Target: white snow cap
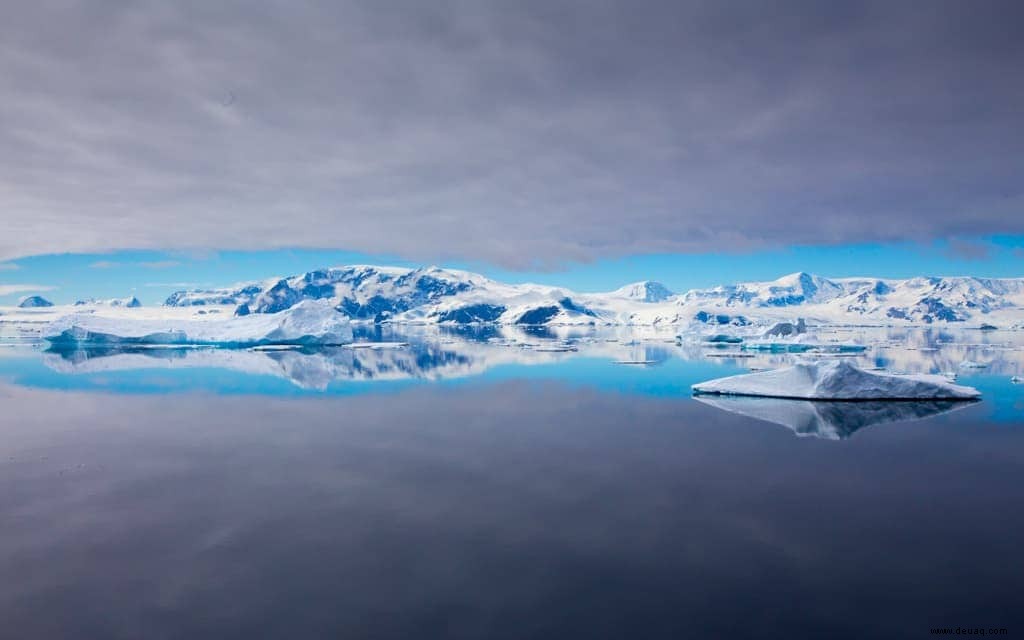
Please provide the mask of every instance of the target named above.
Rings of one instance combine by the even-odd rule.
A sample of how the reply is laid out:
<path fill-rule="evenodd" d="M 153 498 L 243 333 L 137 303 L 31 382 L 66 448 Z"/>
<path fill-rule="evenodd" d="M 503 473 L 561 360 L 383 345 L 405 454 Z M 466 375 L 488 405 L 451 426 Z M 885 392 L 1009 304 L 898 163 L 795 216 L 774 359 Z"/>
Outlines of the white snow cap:
<path fill-rule="evenodd" d="M 692 390 L 698 394 L 711 394 L 823 400 L 857 400 L 974 399 L 981 396 L 975 388 L 953 384 L 943 376 L 929 375 L 896 375 L 865 371 L 846 360 L 799 364 L 781 369 L 726 377 L 693 385 Z"/>
<path fill-rule="evenodd" d="M 650 303 L 663 301 L 675 295 L 674 293 L 662 284 L 658 282 L 648 280 L 629 284 L 614 291 L 611 295 Z"/>

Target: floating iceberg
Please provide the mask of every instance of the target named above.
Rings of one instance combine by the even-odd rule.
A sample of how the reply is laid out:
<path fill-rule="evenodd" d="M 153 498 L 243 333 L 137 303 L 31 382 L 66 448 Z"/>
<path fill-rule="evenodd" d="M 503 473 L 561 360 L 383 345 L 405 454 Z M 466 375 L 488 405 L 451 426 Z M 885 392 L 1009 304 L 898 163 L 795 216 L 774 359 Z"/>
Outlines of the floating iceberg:
<path fill-rule="evenodd" d="M 113 318 L 87 313 L 72 314 L 56 320 L 43 331 L 43 338 L 55 345 L 114 344 L 209 345 L 231 347 L 243 347 L 263 345 L 338 345 L 352 342 L 352 332 L 348 318 L 325 302 L 309 300 L 301 302 L 287 310 L 272 314 L 257 314 L 226 319 L 193 320 L 175 319 L 146 320 L 129 318 Z"/>
<path fill-rule="evenodd" d="M 743 342 L 743 338 L 738 336 L 734 336 L 727 334 L 722 334 L 721 333 L 704 336 L 703 341 L 707 343 L 724 344 L 739 344 Z"/>
<path fill-rule="evenodd" d="M 781 369 L 731 376 L 693 385 L 693 391 L 698 394 L 749 396 L 811 400 L 954 400 L 979 398 L 980 392 L 973 388 L 954 384 L 943 376 L 931 375 L 896 375 L 865 371 L 847 360 L 801 364 Z"/>
<path fill-rule="evenodd" d="M 743 344 L 740 348 L 750 351 L 760 351 L 776 353 L 805 353 L 811 351 L 815 351 L 831 353 L 859 353 L 865 351 L 867 347 L 863 345 L 838 343 L 795 342 L 755 342 Z"/>
<path fill-rule="evenodd" d="M 832 440 L 846 439 L 862 428 L 873 425 L 922 419 L 969 406 L 971 401 L 948 400 L 839 402 L 729 396 L 697 396 L 697 400 L 721 410 L 785 426 L 799 436 L 809 436 Z"/>
<path fill-rule="evenodd" d="M 741 348 L 748 351 L 783 352 L 790 353 L 802 353 L 815 349 L 816 345 L 810 343 L 792 342 L 754 342 L 743 344 Z"/>

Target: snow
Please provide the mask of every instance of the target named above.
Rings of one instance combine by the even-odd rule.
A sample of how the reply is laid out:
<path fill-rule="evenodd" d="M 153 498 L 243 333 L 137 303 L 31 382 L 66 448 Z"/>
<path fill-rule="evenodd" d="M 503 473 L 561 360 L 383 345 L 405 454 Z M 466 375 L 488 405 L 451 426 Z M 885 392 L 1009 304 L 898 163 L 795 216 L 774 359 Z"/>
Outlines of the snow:
<path fill-rule="evenodd" d="M 693 391 L 698 394 L 709 394 L 817 400 L 859 400 L 964 399 L 978 398 L 980 394 L 976 389 L 951 383 L 944 376 L 926 375 L 896 375 L 862 370 L 847 360 L 795 364 L 791 367 L 727 377 L 693 385 Z"/>
<path fill-rule="evenodd" d="M 607 295 L 624 298 L 646 303 L 662 302 L 676 295 L 662 284 L 654 281 L 642 281 L 627 285 Z"/>
<path fill-rule="evenodd" d="M 346 344 L 352 341 L 352 332 L 348 318 L 335 310 L 328 304 L 317 301 L 304 301 L 285 311 L 273 314 L 256 314 L 243 317 L 223 319 L 170 319 L 146 320 L 125 316 L 113 318 L 89 313 L 77 313 L 59 318 L 43 330 L 42 337 L 55 345 L 96 344 L 187 344 L 232 346 L 236 347 L 275 344 L 329 345 Z"/>
<path fill-rule="evenodd" d="M 126 309 L 128 301 L 87 301 L 85 306 L 25 309 L 20 316 L 5 312 L 0 325 L 35 313 L 34 320 L 51 320 L 68 313 L 92 310 L 98 315 L 116 316 L 122 311 L 146 311 L 132 320 L 196 318 L 203 312 L 233 315 L 276 313 L 304 300 L 322 300 L 346 314 L 353 323 L 594 327 L 608 326 L 666 328 L 699 342 L 703 333 L 720 331 L 743 338 L 747 348 L 770 352 L 824 350 L 807 345 L 823 327 L 839 325 L 888 327 L 937 324 L 948 327 L 976 328 L 983 323 L 1001 327 L 1024 327 L 1024 278 L 999 280 L 967 277 L 917 278 L 906 280 L 867 278 L 830 279 L 801 272 L 768 282 L 741 283 L 674 294 L 655 281 L 642 281 L 606 293 L 582 293 L 550 285 L 501 283 L 476 273 L 433 267 L 418 269 L 362 265 L 323 268 L 298 275 L 241 283 L 230 288 L 172 293 L 164 306 Z M 811 335 L 797 345 L 787 341 Z M 804 334 L 798 317 L 807 319 Z"/>
<path fill-rule="evenodd" d="M 781 313 L 790 314 L 798 307 L 802 314 L 819 322 L 854 323 L 867 320 L 887 324 L 910 324 L 955 323 L 982 318 L 994 324 L 1019 322 L 1024 309 L 1024 278 L 993 279 L 964 276 L 911 278 L 906 280 L 869 278 L 848 278 L 828 279 L 805 273 L 797 273 L 769 282 L 741 283 L 685 292 L 677 298 L 678 306 L 714 313 L 739 311 L 761 319 L 776 319 Z"/>

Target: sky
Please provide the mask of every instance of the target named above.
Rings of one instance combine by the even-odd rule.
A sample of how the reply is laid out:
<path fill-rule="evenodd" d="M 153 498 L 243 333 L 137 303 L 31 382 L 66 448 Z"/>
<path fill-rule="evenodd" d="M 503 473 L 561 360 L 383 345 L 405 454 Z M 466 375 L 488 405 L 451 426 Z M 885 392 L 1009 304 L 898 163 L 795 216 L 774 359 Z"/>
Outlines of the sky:
<path fill-rule="evenodd" d="M 689 2 L 681 0 L 437 0 L 150 2 L 44 1 L 9 6 L 0 25 L 0 271 L 0 301 L 45 286 L 56 296 L 126 295 L 172 282 L 228 283 L 346 262 L 464 266 L 507 280 L 553 281 L 584 290 L 605 289 L 636 279 L 655 278 L 679 288 L 807 270 L 830 275 L 915 275 L 924 272 L 1024 275 L 1015 243 L 1024 235 L 1024 43 L 1024 5 L 1013 0 L 905 2 Z"/>

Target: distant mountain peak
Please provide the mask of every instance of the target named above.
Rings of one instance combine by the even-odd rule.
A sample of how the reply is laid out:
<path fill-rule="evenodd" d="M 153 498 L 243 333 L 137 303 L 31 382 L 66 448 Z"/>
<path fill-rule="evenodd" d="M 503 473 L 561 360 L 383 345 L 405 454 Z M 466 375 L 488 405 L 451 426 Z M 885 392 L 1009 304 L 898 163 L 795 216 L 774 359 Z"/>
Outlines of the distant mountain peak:
<path fill-rule="evenodd" d="M 135 295 L 126 298 L 104 299 L 99 299 L 93 298 L 77 300 L 74 304 L 76 306 L 107 306 L 114 307 L 137 308 L 143 306 Z"/>
<path fill-rule="evenodd" d="M 613 295 L 649 303 L 660 302 L 666 300 L 675 295 L 672 291 L 659 282 L 648 280 L 628 284 L 614 291 Z"/>
<path fill-rule="evenodd" d="M 54 306 L 52 302 L 41 296 L 37 295 L 28 296 L 21 299 L 18 305 L 19 308 L 35 308 L 50 307 Z"/>

